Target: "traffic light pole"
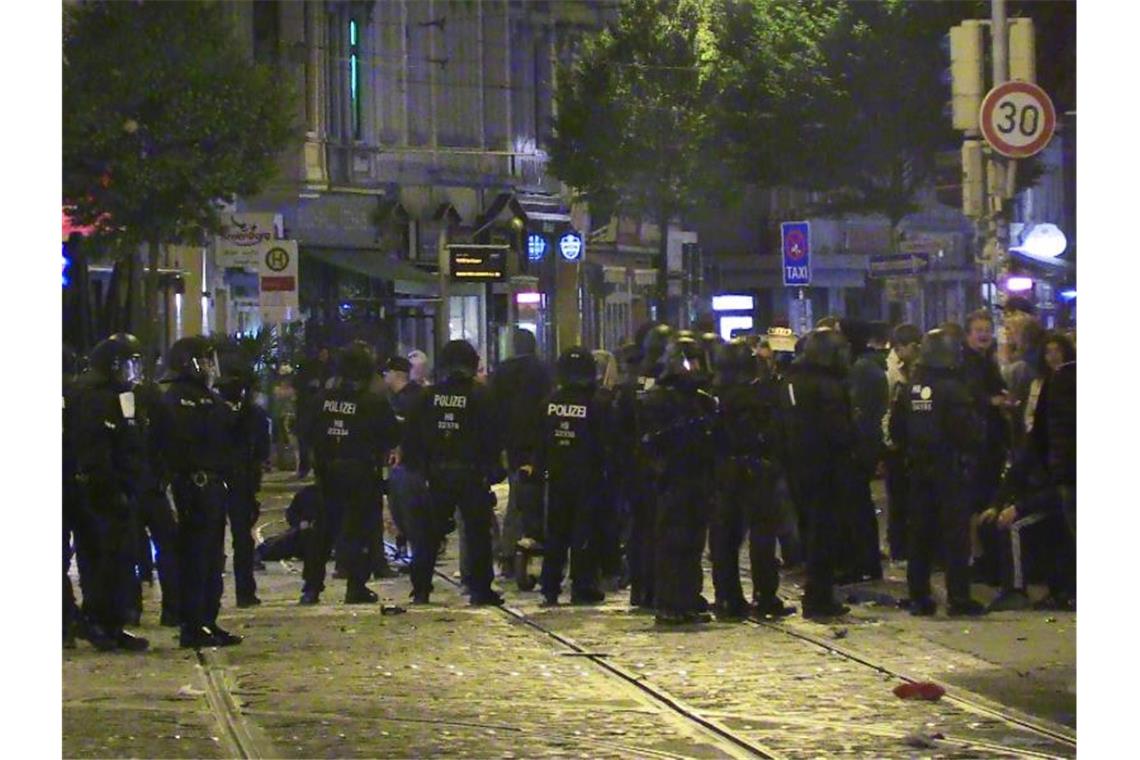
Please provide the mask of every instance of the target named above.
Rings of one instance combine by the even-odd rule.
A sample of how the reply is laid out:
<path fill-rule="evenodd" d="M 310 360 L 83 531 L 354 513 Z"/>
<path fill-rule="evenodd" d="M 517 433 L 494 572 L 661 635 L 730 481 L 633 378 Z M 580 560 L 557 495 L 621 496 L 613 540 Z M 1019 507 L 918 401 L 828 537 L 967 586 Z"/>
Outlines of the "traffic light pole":
<path fill-rule="evenodd" d="M 991 150 L 988 168 L 993 181 L 987 181 L 988 205 L 988 244 L 990 248 L 986 257 L 989 281 L 996 284 L 991 291 L 990 308 L 994 306 L 993 299 L 996 294 L 999 305 L 1004 305 L 1004 291 L 997 285 L 1005 281 L 1009 268 L 1009 228 L 1003 213 L 1003 197 L 1012 197 L 1012 173 L 1016 164 Z M 1009 81 L 1009 55 L 1006 4 L 1005 0 L 991 0 L 991 27 L 993 88 Z"/>

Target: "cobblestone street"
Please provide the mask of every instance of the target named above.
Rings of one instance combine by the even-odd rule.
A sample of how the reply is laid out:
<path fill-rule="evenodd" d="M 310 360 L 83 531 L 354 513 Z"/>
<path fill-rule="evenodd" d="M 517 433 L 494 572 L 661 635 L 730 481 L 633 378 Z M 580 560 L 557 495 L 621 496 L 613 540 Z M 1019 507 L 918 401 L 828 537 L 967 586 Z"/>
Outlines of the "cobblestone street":
<path fill-rule="evenodd" d="M 180 650 L 172 630 L 157 627 L 157 587 L 148 596 L 141 633 L 152 639 L 150 652 L 101 654 L 85 644 L 63 656 L 63 755 L 69 757 L 417 757 L 421 756 L 512 757 L 1069 757 L 1075 755 L 1075 614 L 1004 613 L 980 619 L 915 619 L 895 608 L 863 603 L 845 620 L 824 626 L 795 617 L 778 624 L 712 624 L 696 630 L 655 630 L 652 617 L 629 613 L 625 591 L 596 608 L 539 609 L 537 592 L 523 594 L 507 585 L 508 610 L 469 608 L 453 586 L 438 579 L 432 605 L 389 616 L 378 606 L 345 606 L 342 581 L 331 581 L 318 607 L 299 607 L 299 563 L 272 563 L 258 577 L 261 608 L 236 610 L 229 576 L 221 623 L 247 638 L 241 646 L 220 650 Z M 283 526 L 282 513 L 296 485 L 274 474 L 263 492 L 262 529 L 269 535 Z M 946 685 L 948 694 L 938 702 L 904 701 L 891 693 L 901 675 Z M 405 577 L 371 583 L 385 604 L 405 604 L 411 585 Z M 455 568 L 455 539 L 439 570 L 450 577 Z M 898 567 L 875 590 L 899 592 Z M 788 598 L 799 596 L 792 577 L 784 586 Z"/>

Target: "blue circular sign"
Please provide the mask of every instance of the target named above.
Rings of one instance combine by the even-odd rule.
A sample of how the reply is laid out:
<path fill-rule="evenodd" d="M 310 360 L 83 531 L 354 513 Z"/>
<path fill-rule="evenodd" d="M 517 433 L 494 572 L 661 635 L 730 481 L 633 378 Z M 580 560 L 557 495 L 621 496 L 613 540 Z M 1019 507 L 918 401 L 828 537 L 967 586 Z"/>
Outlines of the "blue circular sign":
<path fill-rule="evenodd" d="M 581 256 L 584 249 L 584 244 L 582 236 L 578 232 L 571 231 L 564 234 L 560 237 L 558 245 L 560 253 L 563 259 L 567 261 L 577 261 Z"/>
<path fill-rule="evenodd" d="M 527 250 L 529 261 L 540 261 L 544 258 L 548 245 L 546 238 L 542 234 L 532 233 L 527 238 Z"/>

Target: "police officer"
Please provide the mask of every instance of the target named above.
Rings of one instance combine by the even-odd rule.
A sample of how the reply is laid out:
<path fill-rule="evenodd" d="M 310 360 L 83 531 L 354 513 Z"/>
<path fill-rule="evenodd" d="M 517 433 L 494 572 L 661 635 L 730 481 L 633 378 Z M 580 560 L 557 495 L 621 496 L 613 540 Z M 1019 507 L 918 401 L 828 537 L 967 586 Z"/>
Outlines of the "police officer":
<path fill-rule="evenodd" d="M 137 416 L 147 435 L 147 456 L 144 461 L 138 503 L 138 527 L 142 540 L 142 550 L 148 554 L 153 541 L 161 595 L 160 625 L 167 627 L 178 627 L 180 623 L 177 543 L 178 539 L 177 520 L 174 508 L 168 497 L 162 474 L 164 470 L 158 451 L 154 421 L 155 410 L 161 402 L 162 389 L 159 384 L 145 380 L 135 386 Z M 137 608 L 141 610 L 141 588 L 138 588 Z"/>
<path fill-rule="evenodd" d="M 720 347 L 717 358 L 717 383 L 715 387 L 719 405 L 714 436 L 717 458 L 715 468 L 716 493 L 710 530 L 716 615 L 718 619 L 740 620 L 752 612 L 759 616 L 786 616 L 796 611 L 778 599 L 779 570 L 776 555 L 776 538 L 779 516 L 776 489 L 777 472 L 769 450 L 776 400 L 759 378 L 760 364 L 745 339 L 737 338 Z M 748 530 L 754 611 L 745 600 L 740 582 L 739 556 L 744 530 Z"/>
<path fill-rule="evenodd" d="M 937 547 L 943 550 L 949 615 L 981 615 L 986 607 L 970 597 L 970 483 L 966 466 L 982 445 L 981 429 L 969 390 L 961 376 L 962 348 L 955 335 L 937 328 L 923 336 L 918 364 L 907 391 L 901 394 L 891 417 L 891 437 L 906 455 L 911 483 L 907 577 L 911 614 L 923 616 L 935 614 L 937 606 L 931 595 L 930 578 L 932 560 Z"/>
<path fill-rule="evenodd" d="M 379 597 L 365 585 L 371 573 L 370 547 L 377 527 L 376 516 L 382 467 L 389 451 L 399 443 L 399 426 L 386 398 L 371 391 L 370 386 L 375 370 L 374 358 L 366 345 L 358 341 L 344 348 L 338 359 L 337 373 L 320 395 L 310 436 L 314 444 L 316 474 L 324 506 L 315 525 L 315 540 L 308 541 L 303 573 L 304 583 L 301 604 L 316 604 L 324 587 L 326 565 L 335 536 L 328 518 L 330 511 L 339 511 L 341 540 L 337 543 L 339 556 L 342 552 L 347 576 L 346 604 L 373 604 Z"/>
<path fill-rule="evenodd" d="M 541 574 L 543 606 L 557 606 L 567 553 L 571 562 L 571 603 L 576 604 L 597 604 L 606 598 L 597 585 L 597 555 L 595 523 L 600 518 L 606 467 L 604 443 L 607 411 L 604 400 L 597 395 L 595 362 L 592 353 L 581 347 L 571 347 L 560 356 L 557 367 L 558 387 L 547 399 L 534 469 L 547 483 L 546 542 Z"/>
<path fill-rule="evenodd" d="M 227 484 L 226 512 L 230 524 L 236 604 L 240 609 L 261 604 L 256 594 L 256 582 L 254 576 L 254 551 L 253 528 L 258 512 L 257 492 L 261 463 L 268 457 L 268 432 L 252 398 L 256 376 L 249 361 L 244 359 L 235 345 L 225 345 L 219 351 L 219 376 L 217 387 L 219 394 L 232 413 L 232 423 L 227 436 L 228 451 L 224 474 Z"/>
<path fill-rule="evenodd" d="M 166 364 L 169 382 L 154 416 L 156 444 L 169 481 L 178 517 L 179 584 L 181 621 L 180 646 L 187 648 L 237 645 L 243 638 L 224 629 L 217 624 L 223 590 L 226 485 L 223 473 L 227 466 L 228 438 L 234 419 L 233 411 L 212 388 L 217 374 L 216 354 L 210 341 L 201 335 L 178 339 L 169 349 Z"/>
<path fill-rule="evenodd" d="M 779 432 L 787 473 L 800 510 L 806 549 L 806 580 L 803 598 L 804 618 L 824 618 L 846 614 L 850 609 L 835 600 L 833 594 L 835 546 L 838 540 L 836 511 L 842 503 L 853 465 L 855 438 L 845 380 L 850 361 L 847 341 L 836 329 L 816 328 L 804 338 L 802 354 L 788 368 L 779 399 Z"/>
<path fill-rule="evenodd" d="M 619 462 L 619 467 L 624 473 L 624 490 L 630 513 L 630 525 L 627 553 L 630 581 L 630 605 L 636 609 L 653 610 L 655 605 L 655 550 L 654 531 L 656 508 L 656 494 L 652 484 L 653 470 L 652 459 L 641 442 L 645 423 L 639 415 L 647 394 L 655 385 L 661 360 L 673 332 L 669 325 L 648 323 L 639 329 L 640 365 L 637 376 L 619 388 L 615 412 L 619 451 L 627 452 L 628 459 Z"/>
<path fill-rule="evenodd" d="M 74 404 L 74 385 L 78 368 L 78 358 L 76 352 L 65 344 L 62 353 L 62 396 L 63 402 L 62 475 L 63 581 L 62 585 L 63 597 L 62 619 L 63 627 L 63 644 L 65 648 L 74 648 L 76 644 L 76 635 L 81 618 L 69 574 L 73 554 L 72 541 L 80 515 L 81 503 L 77 479 L 77 466 L 74 447 L 74 438 L 71 430 L 69 401 Z"/>
<path fill-rule="evenodd" d="M 707 605 L 701 595 L 703 581 L 702 556 L 706 542 L 709 495 L 712 491 L 713 458 L 712 433 L 716 407 L 716 399 L 699 387 L 708 370 L 702 363 L 705 351 L 690 334 L 671 338 L 662 359 L 659 380 L 645 395 L 639 406 L 641 441 L 652 461 L 656 487 L 656 517 L 654 525 L 656 623 L 664 625 L 709 621 L 711 617 L 704 609 Z"/>
<path fill-rule="evenodd" d="M 499 422 L 495 416 L 495 407 L 484 386 L 475 382 L 480 356 L 470 344 L 462 340 L 452 340 L 441 348 L 437 367 L 439 379 L 410 410 L 403 443 L 404 462 L 409 469 L 425 477 L 429 485 L 430 507 L 416 515 L 413 542 L 416 547 L 411 566 L 414 604 L 427 604 L 433 587 L 431 579 L 440 545 L 450 528 L 451 518 L 458 507 L 466 536 L 465 545 L 470 561 L 470 601 L 472 605 L 502 604 L 502 597 L 490 587 L 493 578 L 491 536 L 493 499 L 488 486 L 503 479 L 506 474 L 500 463 L 501 444 L 497 433 Z"/>
<path fill-rule="evenodd" d="M 141 376 L 141 345 L 135 336 L 118 332 L 96 345 L 89 356 L 89 370 L 75 382 L 68 428 L 73 436 L 72 449 L 81 514 L 77 526 L 77 547 L 83 564 L 90 569 L 84 584 L 83 614 L 87 621 L 86 637 L 96 648 L 106 651 L 118 648 L 137 652 L 147 649 L 149 641 L 123 630 L 133 595 L 132 577 L 134 548 L 131 542 L 141 463 L 145 455 L 145 439 L 136 417 L 133 385 Z"/>

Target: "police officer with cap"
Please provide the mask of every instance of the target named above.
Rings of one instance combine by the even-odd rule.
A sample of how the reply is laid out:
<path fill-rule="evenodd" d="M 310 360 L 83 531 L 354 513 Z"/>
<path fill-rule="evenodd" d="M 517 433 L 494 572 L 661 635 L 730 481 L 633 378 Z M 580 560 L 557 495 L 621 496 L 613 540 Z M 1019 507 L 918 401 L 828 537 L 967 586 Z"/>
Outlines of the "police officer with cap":
<path fill-rule="evenodd" d="M 822 326 L 813 330 L 804 338 L 802 353 L 789 368 L 780 393 L 779 429 L 787 472 L 800 509 L 805 532 L 807 576 L 803 598 L 804 618 L 825 618 L 846 614 L 850 609 L 834 600 L 833 589 L 838 517 L 835 511 L 842 506 L 854 461 L 855 436 L 845 379 L 850 364 L 848 343 L 839 331 Z"/>
<path fill-rule="evenodd" d="M 981 615 L 986 608 L 970 596 L 970 499 L 967 464 L 982 446 L 981 424 L 975 414 L 971 396 L 961 374 L 962 345 L 954 334 L 938 328 L 923 336 L 918 364 L 905 392 L 901 393 L 891 414 L 890 435 L 906 456 L 911 488 L 907 577 L 911 615 L 930 616 L 937 611 L 930 587 L 931 564 L 936 551 L 941 547 L 946 574 L 948 615 Z"/>
<path fill-rule="evenodd" d="M 638 410 L 642 446 L 651 458 L 656 487 L 656 512 L 654 530 L 656 623 L 664 625 L 710 621 L 711 617 L 704 609 L 707 605 L 701 594 L 703 582 L 702 556 L 706 542 L 709 495 L 712 491 L 712 432 L 717 400 L 699 387 L 710 370 L 703 366 L 704 350 L 690 335 L 671 338 L 662 357 L 658 382 L 646 394 Z"/>
<path fill-rule="evenodd" d="M 371 573 L 370 549 L 375 531 L 381 472 L 388 452 L 399 443 L 399 427 L 388 400 L 369 390 L 375 368 L 373 356 L 367 345 L 357 341 L 342 349 L 337 364 L 337 373 L 319 397 L 310 438 L 314 443 L 317 481 L 322 493 L 323 506 L 307 546 L 303 573 L 304 585 L 301 604 L 316 604 L 323 589 L 327 562 L 335 538 L 328 517 L 330 510 L 342 514 L 338 554 L 343 551 L 347 575 L 346 604 L 375 603 L 379 597 L 365 585 Z"/>
<path fill-rule="evenodd" d="M 466 549 L 470 559 L 470 601 L 472 605 L 499 605 L 503 598 L 490 587 L 493 578 L 491 538 L 493 499 L 488 485 L 502 480 L 507 474 L 499 462 L 502 446 L 497 433 L 499 423 L 486 387 L 475 381 L 480 359 L 475 349 L 464 340 L 451 340 L 440 350 L 437 366 L 439 382 L 429 388 L 409 412 L 403 443 L 404 462 L 409 469 L 425 477 L 429 485 L 430 506 L 416 515 L 413 542 L 416 547 L 411 566 L 414 604 L 427 604 L 433 587 L 431 579 L 440 545 L 450 528 L 451 518 L 457 507 L 462 517 Z"/>
<path fill-rule="evenodd" d="M 557 605 L 568 551 L 570 556 L 571 604 L 597 604 L 606 597 L 598 587 L 597 556 L 594 538 L 596 521 L 603 518 L 601 500 L 607 466 L 604 447 L 607 408 L 597 394 L 595 361 L 591 352 L 577 345 L 567 350 L 559 357 L 557 368 L 558 387 L 545 401 L 541 436 L 536 452 L 535 471 L 547 482 L 546 541 L 541 574 L 544 607 Z"/>
<path fill-rule="evenodd" d="M 217 359 L 213 344 L 202 335 L 179 339 L 169 348 L 166 364 L 169 381 L 154 415 L 155 442 L 169 481 L 178 517 L 179 588 L 181 616 L 180 646 L 187 648 L 237 645 L 243 638 L 220 627 L 217 622 L 223 590 L 224 546 L 227 488 L 224 475 L 227 464 L 227 441 L 235 416 L 223 399 L 212 389 L 217 375 Z"/>
<path fill-rule="evenodd" d="M 69 417 L 66 427 L 71 433 L 79 511 L 76 534 L 80 565 L 89 569 L 84 578 L 83 614 L 87 623 L 84 635 L 98 650 L 147 650 L 148 640 L 123 630 L 133 594 L 134 512 L 146 440 L 137 422 L 133 386 L 141 376 L 141 344 L 135 336 L 119 332 L 96 344 L 89 357 L 89 369 L 73 385 L 71 398 L 64 403 Z"/>

